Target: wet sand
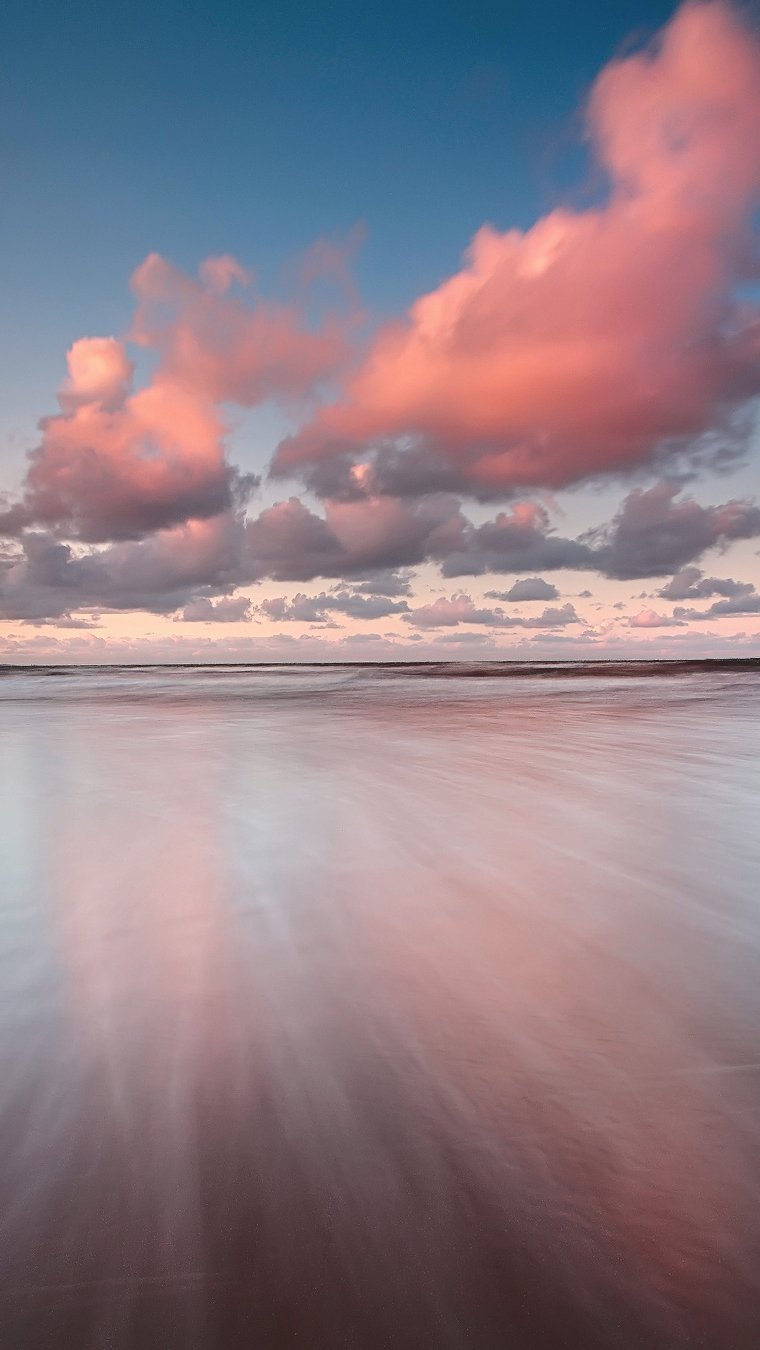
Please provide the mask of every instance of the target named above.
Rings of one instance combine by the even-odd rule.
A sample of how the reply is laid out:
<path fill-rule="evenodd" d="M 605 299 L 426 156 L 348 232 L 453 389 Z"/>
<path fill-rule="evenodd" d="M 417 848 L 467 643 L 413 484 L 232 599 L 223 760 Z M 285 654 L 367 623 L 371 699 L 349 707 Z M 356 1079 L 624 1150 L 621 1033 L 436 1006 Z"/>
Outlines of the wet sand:
<path fill-rule="evenodd" d="M 569 1350 L 754 1350 L 760 1341 L 760 676 L 750 662 L 675 667 L 356 667 L 5 671 L 0 679 L 0 852 L 4 866 L 0 925 L 0 1344 L 20 1350 L 236 1350 L 248 1347 Z"/>

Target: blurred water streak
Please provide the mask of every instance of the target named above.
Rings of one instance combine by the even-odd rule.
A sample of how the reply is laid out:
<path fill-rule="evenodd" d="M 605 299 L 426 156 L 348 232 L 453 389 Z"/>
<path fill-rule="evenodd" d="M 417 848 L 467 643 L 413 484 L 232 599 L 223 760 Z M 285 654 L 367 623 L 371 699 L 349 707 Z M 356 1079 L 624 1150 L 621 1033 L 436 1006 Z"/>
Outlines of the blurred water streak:
<path fill-rule="evenodd" d="M 0 679 L 2 901 L 0 914 L 0 1344 L 20 1350 L 234 1350 L 238 1347 L 451 1347 L 602 1350 L 756 1347 L 760 1342 L 760 675 L 750 668 L 552 669 L 306 668 L 8 671 Z"/>

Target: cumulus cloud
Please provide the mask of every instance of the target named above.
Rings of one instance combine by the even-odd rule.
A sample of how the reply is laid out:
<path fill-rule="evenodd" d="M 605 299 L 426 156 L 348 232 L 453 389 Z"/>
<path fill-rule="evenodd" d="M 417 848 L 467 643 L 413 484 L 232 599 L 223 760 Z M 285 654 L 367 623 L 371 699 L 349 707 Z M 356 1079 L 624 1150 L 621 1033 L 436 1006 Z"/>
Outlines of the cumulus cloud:
<path fill-rule="evenodd" d="M 247 281 L 247 273 L 230 257 L 206 260 L 196 281 L 154 253 L 137 270 L 132 280 L 137 302 L 130 340 L 149 350 L 157 361 L 151 379 L 141 388 L 133 388 L 134 367 L 123 340 L 87 336 L 74 343 L 67 356 L 69 374 L 59 394 L 60 413 L 42 420 L 40 444 L 31 452 L 21 499 L 0 514 L 0 534 L 16 535 L 33 525 L 55 530 L 68 537 L 90 542 L 137 539 L 168 526 L 210 518 L 243 503 L 255 481 L 238 473 L 226 458 L 224 404 L 250 407 L 273 397 L 290 400 L 302 397 L 346 358 L 345 321 L 327 318 L 319 328 L 309 328 L 295 308 L 262 301 L 250 304 L 226 293 L 233 281 Z"/>
<path fill-rule="evenodd" d="M 608 64 L 592 88 L 587 111 L 588 141 L 610 185 L 607 203 L 579 212 L 557 209 L 524 233 L 483 227 L 473 239 L 461 270 L 379 332 L 360 367 L 346 380 L 341 396 L 279 447 L 274 470 L 283 473 L 303 469 L 332 496 L 351 481 L 330 463 L 359 458 L 379 491 L 469 490 L 484 497 L 532 484 L 556 487 L 647 462 L 666 445 L 675 449 L 729 422 L 734 411 L 760 389 L 760 322 L 756 308 L 735 299 L 737 287 L 754 269 L 747 228 L 760 192 L 760 46 L 736 9 L 720 0 L 684 4 L 651 48 Z"/>
<path fill-rule="evenodd" d="M 366 580 L 352 580 L 352 589 L 358 594 L 380 595 L 392 597 L 407 596 L 411 594 L 411 580 L 410 575 L 387 569 L 381 569 L 372 572 Z"/>
<path fill-rule="evenodd" d="M 405 600 L 396 600 L 380 595 L 367 595 L 343 589 L 336 592 L 323 592 L 312 597 L 300 592 L 290 599 L 283 597 L 271 597 L 262 601 L 259 607 L 261 613 L 276 621 L 312 622 L 323 623 L 330 614 L 338 613 L 354 619 L 373 620 L 395 614 L 408 612 L 409 606 Z"/>
<path fill-rule="evenodd" d="M 529 569 L 544 570 L 591 567 L 595 565 L 592 548 L 586 542 L 564 538 L 553 531 L 546 508 L 534 502 L 519 502 L 478 527 L 469 526 L 463 531 L 459 547 L 454 547 L 443 561 L 442 568 L 444 576 L 453 577 L 494 572 L 516 572 Z"/>
<path fill-rule="evenodd" d="M 476 631 L 458 631 L 456 632 L 443 634 L 432 639 L 434 644 L 442 646 L 467 646 L 489 648 L 495 647 L 494 639 L 490 634 Z"/>
<path fill-rule="evenodd" d="M 559 592 L 556 586 L 539 577 L 530 577 L 525 579 L 517 580 L 506 592 L 490 591 L 486 593 L 488 598 L 509 602 L 521 602 L 549 600 L 558 598 Z"/>
<path fill-rule="evenodd" d="M 245 597 L 223 597 L 217 600 L 202 596 L 188 603 L 177 617 L 177 621 L 192 622 L 234 623 L 251 620 L 251 601 Z"/>
<path fill-rule="evenodd" d="M 760 508 L 751 500 L 734 500 L 707 508 L 681 493 L 680 484 L 662 481 L 647 489 L 636 489 L 626 496 L 612 521 L 573 540 L 556 533 L 546 508 L 535 502 L 519 502 L 477 527 L 466 523 L 456 546 L 442 561 L 442 572 L 447 577 L 521 571 L 530 568 L 541 570 L 573 569 L 594 571 L 611 578 L 622 580 L 664 575 L 694 562 L 709 550 L 737 540 L 760 536 Z M 518 598 L 506 592 L 492 594 L 491 598 Z"/>
<path fill-rule="evenodd" d="M 82 338 L 73 344 L 67 355 L 68 377 L 61 389 L 59 397 L 62 408 L 72 411 L 82 405 L 97 404 L 106 409 L 116 409 L 124 402 L 131 385 L 135 365 L 129 359 L 122 343 L 114 337 L 101 338 Z"/>
<path fill-rule="evenodd" d="M 572 604 L 568 602 L 559 607 L 547 607 L 540 615 L 519 619 L 519 626 L 527 628 L 561 628 L 571 624 L 582 622 Z"/>
<path fill-rule="evenodd" d="M 82 550 L 43 531 L 26 531 L 17 549 L 0 563 L 0 618 L 39 619 L 55 617 L 80 609 L 145 610 L 156 613 L 171 613 L 208 589 L 217 593 L 231 590 L 243 581 L 244 531 L 241 519 L 224 514 L 211 520 L 195 521 L 168 529 L 140 542 L 121 542 L 102 549 Z"/>
<path fill-rule="evenodd" d="M 325 503 L 320 514 L 295 497 L 275 504 L 248 520 L 240 509 L 158 530 L 146 538 L 93 547 L 61 540 L 50 530 L 26 530 L 0 559 L 0 617 L 41 619 L 84 609 L 141 609 L 169 614 L 197 599 L 229 595 L 237 588 L 267 579 L 279 581 L 339 580 L 317 622 L 325 622 L 327 608 L 370 617 L 404 611 L 388 603 L 410 595 L 410 568 L 425 562 L 435 564 L 446 577 L 543 569 L 580 568 L 614 578 L 657 576 L 688 567 L 705 552 L 734 540 L 760 535 L 760 510 L 751 502 L 733 501 L 706 508 L 679 493 L 674 485 L 663 483 L 629 494 L 612 522 L 575 540 L 555 533 L 545 506 L 519 502 L 477 527 L 463 515 L 457 499 L 443 493 L 417 501 L 375 498 Z M 488 598 L 506 602 L 557 599 L 557 588 L 537 575 L 521 579 L 505 592 L 488 592 Z M 748 594 L 748 584 L 708 579 L 703 584 L 716 594 Z M 689 570 L 678 585 L 696 584 Z M 696 598 L 704 589 L 682 596 Z"/>
<path fill-rule="evenodd" d="M 137 303 L 131 336 L 135 342 L 159 353 L 161 378 L 197 391 L 212 404 L 232 403 L 248 408 L 272 397 L 300 398 L 347 360 L 349 320 L 330 315 L 317 330 L 308 327 L 298 308 L 263 299 L 250 304 L 227 293 L 230 280 L 246 280 L 245 271 L 232 258 L 212 259 L 201 265 L 201 279 L 197 282 L 158 254 L 152 254 L 139 266 L 131 280 Z"/>
<path fill-rule="evenodd" d="M 628 579 L 659 576 L 684 567 L 713 547 L 760 535 L 760 509 L 753 501 L 735 500 L 713 507 L 703 507 L 692 498 L 679 496 L 679 485 L 663 481 L 646 490 L 635 490 L 626 497 L 619 512 L 611 524 L 586 536 L 584 542 L 592 547 L 593 566 L 611 578 Z"/>
<path fill-rule="evenodd" d="M 675 607 L 674 613 L 679 619 L 691 621 L 727 617 L 738 615 L 751 615 L 760 613 L 760 595 L 756 593 L 754 587 L 749 587 L 750 592 L 736 595 L 716 601 L 705 610 L 698 610 L 693 608 Z"/>
<path fill-rule="evenodd" d="M 501 607 L 491 608 L 477 606 L 470 596 L 463 592 L 447 597 L 440 597 L 433 602 L 414 609 L 404 616 L 404 621 L 418 629 L 435 628 L 454 628 L 462 624 L 481 625 L 496 628 L 560 628 L 580 621 L 572 605 L 568 603 L 561 607 L 548 607 L 539 615 L 528 618 L 507 614 Z"/>
<path fill-rule="evenodd" d="M 231 507 L 239 478 L 224 456 L 223 427 L 218 412 L 195 392 L 156 376 L 148 387 L 129 393 L 131 369 L 122 344 L 113 339 L 81 339 L 68 352 L 69 378 L 61 391 L 61 414 L 43 420 L 41 443 L 30 453 L 22 500 L 0 516 L 0 533 L 12 534 L 32 525 L 58 529 L 68 536 L 91 542 L 142 537 L 154 530 L 192 518 L 205 519 Z"/>
<path fill-rule="evenodd" d="M 646 629 L 680 626 L 682 620 L 678 618 L 659 613 L 651 609 L 645 609 L 630 618 L 628 622 L 631 628 Z"/>
<path fill-rule="evenodd" d="M 241 511 L 226 511 L 206 520 L 194 520 L 158 531 L 141 540 L 125 540 L 94 549 L 59 540 L 51 531 L 26 530 L 13 550 L 0 559 L 0 618 L 53 617 L 75 608 L 138 609 L 170 613 L 202 595 L 223 594 L 263 579 L 307 581 L 318 577 L 356 579 L 355 595 L 332 596 L 329 604 L 346 612 L 384 614 L 406 607 L 381 591 L 408 592 L 408 582 L 393 569 L 442 558 L 462 541 L 467 524 L 455 499 L 439 496 L 416 503 L 381 500 L 326 504 L 324 515 L 315 514 L 296 497 L 263 510 L 253 519 L 246 519 Z"/>
<path fill-rule="evenodd" d="M 676 573 L 657 593 L 659 597 L 674 600 L 705 598 L 714 596 L 731 597 L 748 595 L 755 589 L 753 584 L 736 581 L 732 579 L 721 579 L 713 577 L 705 577 L 700 569 L 694 566 L 687 566 Z"/>
<path fill-rule="evenodd" d="M 442 494 L 413 503 L 385 498 L 326 503 L 324 516 L 317 515 L 295 497 L 266 509 L 246 526 L 246 545 L 254 575 L 279 580 L 308 580 L 315 577 L 364 576 L 368 571 L 406 567 L 430 558 L 442 558 L 464 541 L 467 524 L 455 499 Z"/>

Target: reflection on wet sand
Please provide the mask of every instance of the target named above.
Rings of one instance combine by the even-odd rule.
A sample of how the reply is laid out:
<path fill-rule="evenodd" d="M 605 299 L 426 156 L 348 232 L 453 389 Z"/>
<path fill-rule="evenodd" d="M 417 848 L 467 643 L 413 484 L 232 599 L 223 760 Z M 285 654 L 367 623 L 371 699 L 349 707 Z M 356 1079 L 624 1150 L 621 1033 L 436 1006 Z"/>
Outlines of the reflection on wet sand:
<path fill-rule="evenodd" d="M 245 1346 L 404 1347 L 750 1348 L 760 1341 L 760 1110 L 758 881 L 759 691 L 753 671 L 535 679 L 316 670 L 291 672 L 73 672 L 54 681 L 16 673 L 0 687 L 4 766 L 0 831 L 10 880 L 0 916 L 3 1000 L 0 1004 L 0 1327 L 4 1346 L 227 1350 Z"/>

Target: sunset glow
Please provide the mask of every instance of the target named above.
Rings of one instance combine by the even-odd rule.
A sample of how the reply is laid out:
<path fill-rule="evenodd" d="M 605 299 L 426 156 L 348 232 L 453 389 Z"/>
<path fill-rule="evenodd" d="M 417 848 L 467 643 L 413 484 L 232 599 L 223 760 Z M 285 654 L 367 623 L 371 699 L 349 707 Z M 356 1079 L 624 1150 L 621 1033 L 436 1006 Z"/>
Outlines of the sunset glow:
<path fill-rule="evenodd" d="M 110 334 L 92 336 L 100 311 L 93 302 L 91 330 L 60 352 L 59 412 L 41 390 L 36 439 L 27 413 L 5 422 L 9 442 L 27 444 L 26 456 L 9 455 L 3 474 L 0 650 L 6 660 L 239 660 L 433 657 L 469 643 L 480 651 L 530 658 L 532 653 L 661 654 L 756 651 L 759 613 L 756 398 L 760 395 L 760 310 L 757 305 L 755 211 L 760 201 L 760 42 L 745 15 L 722 0 L 683 4 L 657 34 L 604 65 L 589 88 L 572 132 L 594 186 L 588 205 L 560 201 L 528 225 L 480 223 L 472 238 L 449 238 L 463 265 L 389 316 L 361 297 L 362 258 L 371 260 L 378 229 L 368 217 L 363 244 L 351 219 L 337 216 L 316 244 L 304 237 L 301 263 L 283 248 L 280 300 L 258 282 L 256 207 L 251 207 L 251 250 L 239 260 L 229 252 L 222 211 L 215 231 L 220 252 L 198 258 L 196 276 L 155 250 L 133 267 L 131 314 L 123 275 L 120 325 Z M 674 578 L 686 566 L 738 588 L 717 605 L 662 606 Z M 513 603 L 495 615 L 487 595 L 534 575 L 556 588 L 560 606 Z M 389 577 L 396 604 L 383 607 Z"/>

